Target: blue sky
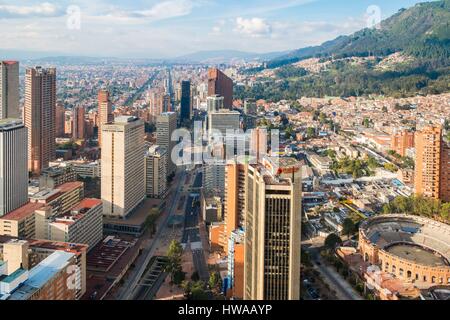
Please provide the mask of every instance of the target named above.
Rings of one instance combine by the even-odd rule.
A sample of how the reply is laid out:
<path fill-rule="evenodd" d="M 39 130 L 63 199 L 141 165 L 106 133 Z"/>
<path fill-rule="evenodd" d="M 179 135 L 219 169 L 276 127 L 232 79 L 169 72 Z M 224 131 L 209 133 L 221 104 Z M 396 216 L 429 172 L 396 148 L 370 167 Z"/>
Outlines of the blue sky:
<path fill-rule="evenodd" d="M 310 45 L 316 45 L 342 34 L 349 34 L 367 26 L 368 20 L 379 16 L 383 19 L 393 14 L 401 8 L 406 8 L 423 1 L 409 0 L 165 0 L 60 0 L 56 1 L 14 0 L 0 0 L 0 49 L 39 51 L 81 55 L 155 58 L 174 57 L 198 51 L 230 49 L 253 52 L 266 52 L 290 50 Z M 377 11 L 367 11 L 375 5 Z"/>

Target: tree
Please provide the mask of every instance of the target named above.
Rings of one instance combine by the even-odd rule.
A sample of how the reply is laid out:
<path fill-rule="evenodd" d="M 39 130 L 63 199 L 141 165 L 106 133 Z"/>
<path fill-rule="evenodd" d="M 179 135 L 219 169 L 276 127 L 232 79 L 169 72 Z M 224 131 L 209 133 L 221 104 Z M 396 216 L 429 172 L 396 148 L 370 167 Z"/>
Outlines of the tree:
<path fill-rule="evenodd" d="M 348 239 L 356 230 L 356 228 L 355 224 L 352 219 L 348 218 L 345 218 L 343 222 L 343 228 L 342 232 L 347 235 Z"/>
<path fill-rule="evenodd" d="M 156 221 L 159 215 L 159 209 L 157 208 L 152 208 L 149 215 L 146 218 L 144 224 L 144 229 L 146 229 L 146 230 L 151 228 L 151 232 L 154 233 L 156 228 Z"/>
<path fill-rule="evenodd" d="M 192 283 L 190 281 L 184 280 L 183 282 L 182 280 L 181 287 L 184 291 L 185 292 L 185 296 L 188 297 L 191 295 Z"/>
<path fill-rule="evenodd" d="M 385 169 L 391 172 L 396 172 L 397 170 L 396 166 L 394 164 L 390 163 L 385 163 L 384 166 Z"/>
<path fill-rule="evenodd" d="M 209 281 L 209 285 L 212 290 L 218 291 L 219 293 L 222 285 L 222 280 L 220 275 L 219 272 L 212 272 L 210 275 Z"/>
<path fill-rule="evenodd" d="M 315 128 L 309 127 L 308 126 L 306 133 L 309 139 L 310 138 L 311 138 L 315 136 Z"/>
<path fill-rule="evenodd" d="M 194 300 L 206 300 L 208 299 L 208 295 L 205 291 L 205 286 L 203 282 L 202 281 L 198 281 L 194 283 L 193 282 L 191 289 L 191 299 Z"/>
<path fill-rule="evenodd" d="M 180 273 L 182 273 L 181 258 L 183 250 L 182 246 L 181 245 L 178 241 L 174 240 L 173 239 L 169 246 L 169 248 L 167 254 L 168 260 L 165 267 L 165 271 L 170 273 L 171 277 L 171 281 L 175 283 L 181 283 L 182 279 L 180 281 L 181 275 L 180 277 Z"/>
<path fill-rule="evenodd" d="M 336 248 L 336 246 L 342 244 L 342 240 L 341 239 L 337 234 L 333 233 L 332 233 L 326 237 L 324 244 L 326 248 L 332 250 Z"/>

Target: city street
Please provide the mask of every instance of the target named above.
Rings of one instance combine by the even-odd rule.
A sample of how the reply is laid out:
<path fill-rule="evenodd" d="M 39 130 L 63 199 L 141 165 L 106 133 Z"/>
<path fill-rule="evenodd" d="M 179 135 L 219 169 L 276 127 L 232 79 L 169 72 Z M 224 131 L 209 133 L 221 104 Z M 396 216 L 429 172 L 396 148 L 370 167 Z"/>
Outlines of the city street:
<path fill-rule="evenodd" d="M 175 193 L 173 195 L 167 202 L 171 204 L 167 215 L 160 226 L 158 226 L 156 234 L 149 248 L 144 249 L 140 258 L 140 261 L 135 265 L 140 266 L 135 269 L 131 271 L 131 273 L 125 281 L 124 285 L 122 286 L 125 290 L 119 294 L 118 299 L 125 300 L 133 299 L 135 294 L 136 288 L 146 269 L 151 259 L 154 255 L 157 249 L 157 245 L 161 237 L 166 230 L 167 224 L 171 216 L 174 214 L 181 192 L 180 192 L 183 185 L 186 172 L 182 171 L 179 175 L 175 177 L 174 181 L 176 181 Z"/>

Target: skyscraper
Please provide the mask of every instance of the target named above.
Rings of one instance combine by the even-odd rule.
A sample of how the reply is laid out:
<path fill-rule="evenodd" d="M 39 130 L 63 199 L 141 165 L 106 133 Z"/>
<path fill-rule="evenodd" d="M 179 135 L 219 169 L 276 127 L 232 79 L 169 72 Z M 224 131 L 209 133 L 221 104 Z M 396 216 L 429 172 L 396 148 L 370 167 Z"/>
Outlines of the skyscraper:
<path fill-rule="evenodd" d="M 264 158 L 262 163 L 249 165 L 246 177 L 245 211 L 245 247 L 244 284 L 244 300 L 298 300 L 300 293 L 300 256 L 301 224 L 301 168 L 296 160 L 289 158 L 280 158 L 277 165 L 276 159 Z"/>
<path fill-rule="evenodd" d="M 188 120 L 191 118 L 191 85 L 190 81 L 182 81 L 181 86 L 181 108 L 180 113 L 181 121 Z"/>
<path fill-rule="evenodd" d="M 16 61 L 0 61 L 0 119 L 11 118 L 20 118 L 19 105 L 19 63 Z"/>
<path fill-rule="evenodd" d="M 267 128 L 263 127 L 259 127 L 251 130 L 250 139 L 250 145 L 249 149 L 252 156 L 256 157 L 257 162 L 258 161 L 264 157 L 267 153 L 268 149 Z"/>
<path fill-rule="evenodd" d="M 4 119 L 0 121 L 0 217 L 24 205 L 28 200 L 28 185 L 27 152 L 27 130 L 21 121 L 16 119 Z"/>
<path fill-rule="evenodd" d="M 208 96 L 219 95 L 224 97 L 224 107 L 228 109 L 232 109 L 233 97 L 233 80 L 226 76 L 223 72 L 216 68 L 210 68 L 208 71 Z"/>
<path fill-rule="evenodd" d="M 121 116 L 116 118 L 114 122 L 102 125 L 102 131 L 103 147 L 101 151 L 102 166 L 101 173 L 101 196 L 103 203 L 103 215 L 118 218 L 124 218 L 140 203 L 145 199 L 145 186 L 144 133 L 144 122 L 136 117 Z"/>
<path fill-rule="evenodd" d="M 446 201 L 450 201 L 450 147 L 444 140 L 442 134 L 442 128 L 439 126 L 428 126 L 416 132 L 415 137 L 416 158 L 415 165 L 415 176 L 414 181 L 416 194 L 421 195 L 428 198 L 439 199 Z"/>
<path fill-rule="evenodd" d="M 403 157 L 407 155 L 407 149 L 413 148 L 414 146 L 414 132 L 406 130 L 400 130 L 402 131 L 395 132 L 391 137 L 391 150 L 394 150 L 398 154 Z"/>
<path fill-rule="evenodd" d="M 172 159 L 172 151 L 177 142 L 171 141 L 172 133 L 176 130 L 177 126 L 177 117 L 176 113 L 172 112 L 165 112 L 160 114 L 157 118 L 156 125 L 156 139 L 159 146 L 167 150 L 168 163 L 166 172 L 168 176 L 176 171 L 176 166 Z"/>
<path fill-rule="evenodd" d="M 157 198 L 163 197 L 166 192 L 167 188 L 167 176 L 166 172 L 167 166 L 167 151 L 163 148 L 156 145 L 152 145 L 147 151 L 145 157 L 145 166 L 146 174 L 145 172 L 146 182 L 146 193 L 148 197 Z"/>
<path fill-rule="evenodd" d="M 28 131 L 28 169 L 34 173 L 39 174 L 42 169 L 48 167 L 48 162 L 55 159 L 55 124 L 56 102 L 56 68 L 50 68 L 46 69 L 39 67 L 26 69 L 25 82 L 25 92 L 24 121 Z"/>
<path fill-rule="evenodd" d="M 63 104 L 61 103 L 57 103 L 56 108 L 55 128 L 55 133 L 56 137 L 63 137 L 65 134 L 65 109 Z"/>
<path fill-rule="evenodd" d="M 100 90 L 98 93 L 98 142 L 101 149 L 102 145 L 101 142 L 102 136 L 101 138 L 102 132 L 102 125 L 109 123 L 113 121 L 112 106 L 109 95 L 109 92 L 105 90 Z"/>
<path fill-rule="evenodd" d="M 85 108 L 82 106 L 77 106 L 73 108 L 72 116 L 73 120 L 72 133 L 73 139 L 85 139 L 86 130 L 85 125 Z"/>
<path fill-rule="evenodd" d="M 225 137 L 227 133 L 227 130 L 240 130 L 240 113 L 237 111 L 231 111 L 227 109 L 221 109 L 218 111 L 208 113 L 208 128 L 211 134 L 211 130 L 217 130 Z"/>
<path fill-rule="evenodd" d="M 247 165 L 239 163 L 236 161 L 231 161 L 226 164 L 225 171 L 224 204 L 224 232 L 223 239 L 224 251 L 228 252 L 226 247 L 233 231 L 241 227 L 244 227 L 245 211 L 245 188 L 246 166 Z"/>
<path fill-rule="evenodd" d="M 212 112 L 216 112 L 224 108 L 224 100 L 223 96 L 217 95 L 207 96 L 207 111 L 208 113 Z"/>

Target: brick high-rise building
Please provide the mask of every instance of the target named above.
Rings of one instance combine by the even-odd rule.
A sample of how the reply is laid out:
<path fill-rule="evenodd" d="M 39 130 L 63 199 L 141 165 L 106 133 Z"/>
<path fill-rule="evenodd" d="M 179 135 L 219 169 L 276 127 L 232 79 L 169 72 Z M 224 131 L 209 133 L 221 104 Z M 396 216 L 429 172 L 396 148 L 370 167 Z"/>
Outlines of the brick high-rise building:
<path fill-rule="evenodd" d="M 298 300 L 300 296 L 300 258 L 302 185 L 301 180 L 301 167 L 297 161 L 291 158 L 265 158 L 262 163 L 249 165 L 246 176 L 245 209 L 245 227 L 244 300 Z"/>
<path fill-rule="evenodd" d="M 41 170 L 48 167 L 48 162 L 54 160 L 56 147 L 55 140 L 56 87 L 56 68 L 50 68 L 46 69 L 39 67 L 26 69 L 25 82 L 25 94 L 24 117 L 25 126 L 28 128 L 28 169 L 34 173 L 39 174 Z"/>
<path fill-rule="evenodd" d="M 416 162 L 415 160 L 415 190 L 416 194 L 421 195 L 428 198 L 439 199 L 446 201 L 450 201 L 450 147 L 444 140 L 442 134 L 442 128 L 439 126 L 428 126 L 417 132 L 415 136 Z"/>
<path fill-rule="evenodd" d="M 414 146 L 414 132 L 406 130 L 401 130 L 401 131 L 393 133 L 391 137 L 391 149 L 403 157 L 405 157 L 407 153 L 407 149 L 413 148 Z"/>
<path fill-rule="evenodd" d="M 100 90 L 98 93 L 98 142 L 100 147 L 102 147 L 101 141 L 102 129 L 102 125 L 112 122 L 113 120 L 112 105 L 110 99 L 109 92 L 105 90 Z"/>
<path fill-rule="evenodd" d="M 72 137 L 77 140 L 78 139 L 85 139 L 86 135 L 85 116 L 85 108 L 81 106 L 77 106 L 73 108 L 72 116 L 73 120 L 72 133 Z"/>
<path fill-rule="evenodd" d="M 55 133 L 56 137 L 64 137 L 65 133 L 65 109 L 63 104 L 61 103 L 57 103 L 56 107 L 55 126 Z"/>
<path fill-rule="evenodd" d="M 19 104 L 19 63 L 16 61 L 0 61 L 0 119 L 13 118 L 20 119 Z"/>
<path fill-rule="evenodd" d="M 245 193 L 246 165 L 234 161 L 229 163 L 225 167 L 224 215 L 224 232 L 222 238 L 222 244 L 226 253 L 227 251 L 227 246 L 232 232 L 241 227 L 244 227 Z"/>
<path fill-rule="evenodd" d="M 233 97 L 233 83 L 232 79 L 225 75 L 223 72 L 216 68 L 210 68 L 208 71 L 208 96 L 219 95 L 224 97 L 224 107 L 228 109 L 232 109 Z"/>

